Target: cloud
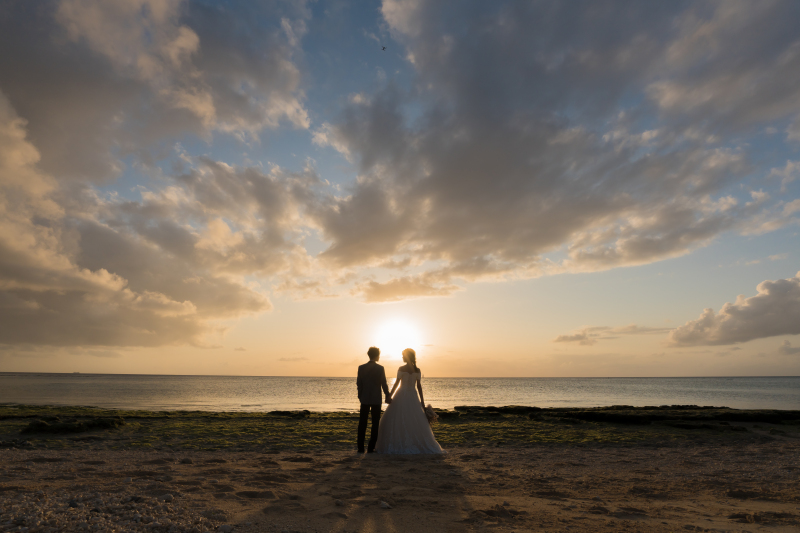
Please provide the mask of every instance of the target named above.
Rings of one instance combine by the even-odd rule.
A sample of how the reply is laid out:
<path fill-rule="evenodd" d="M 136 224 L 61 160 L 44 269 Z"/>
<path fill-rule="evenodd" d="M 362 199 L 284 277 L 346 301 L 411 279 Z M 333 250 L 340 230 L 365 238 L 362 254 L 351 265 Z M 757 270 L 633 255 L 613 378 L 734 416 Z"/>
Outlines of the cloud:
<path fill-rule="evenodd" d="M 0 344 L 78 347 L 191 345 L 208 347 L 208 337 L 226 331 L 218 321 L 266 311 L 273 307 L 261 285 L 246 276 L 300 276 L 309 269 L 307 252 L 296 243 L 298 207 L 318 179 L 310 167 L 294 173 L 280 169 L 240 168 L 178 152 L 170 175 L 157 165 L 165 158 L 164 145 L 189 134 L 210 141 L 213 132 L 252 142 L 264 128 L 309 127 L 296 59 L 309 13 L 301 3 L 256 6 L 246 3 L 218 6 L 169 0 L 130 0 L 109 4 L 72 0 L 53 0 L 33 4 L 13 3 L 0 9 L 0 47 L 18 52 L 0 55 L 0 321 Z M 112 183 L 125 167 L 127 157 L 147 179 L 137 190 L 140 200 L 96 187 Z"/>
<path fill-rule="evenodd" d="M 715 352 L 715 355 L 719 357 L 725 357 L 737 351 L 741 350 L 741 348 L 737 346 L 734 346 L 727 349 Z"/>
<path fill-rule="evenodd" d="M 560 335 L 552 342 L 561 343 L 567 343 L 576 342 L 582 345 L 593 345 L 597 343 L 597 340 L 588 334 L 586 333 L 578 333 L 574 334 Z"/>
<path fill-rule="evenodd" d="M 783 169 L 775 168 L 771 169 L 769 176 L 776 176 L 781 178 L 781 189 L 784 193 L 788 184 L 796 180 L 800 174 L 800 161 L 795 161 L 787 160 Z"/>
<path fill-rule="evenodd" d="M 671 330 L 670 328 L 652 327 L 645 327 L 632 324 L 618 327 L 596 326 L 585 327 L 574 333 L 559 335 L 552 341 L 556 343 L 577 343 L 584 346 L 589 346 L 597 344 L 600 340 L 610 340 L 615 339 L 619 336 L 632 335 L 641 335 L 660 334 Z"/>
<path fill-rule="evenodd" d="M 782 344 L 778 349 L 778 354 L 783 355 L 795 355 L 800 354 L 800 347 L 792 347 L 790 341 L 786 340 Z"/>
<path fill-rule="evenodd" d="M 401 81 L 389 70 L 368 89 L 347 85 L 346 93 L 330 99 L 343 105 L 312 124 L 304 90 L 318 79 L 304 76 L 303 43 L 311 13 L 304 3 L 200 2 L 141 0 L 101 3 L 77 0 L 8 3 L 0 9 L 0 48 L 16 52 L 0 55 L 0 345 L 97 346 L 209 345 L 208 337 L 225 331 L 221 321 L 270 310 L 269 290 L 304 299 L 354 295 L 369 303 L 447 296 L 471 282 L 509 280 L 643 264 L 689 253 L 727 232 L 760 233 L 799 222 L 800 200 L 789 195 L 797 162 L 774 161 L 751 136 L 773 128 L 777 133 L 800 116 L 800 56 L 794 3 L 662 3 L 658 7 L 593 1 L 558 4 L 479 2 L 467 10 L 438 2 L 386 0 L 383 5 L 384 28 L 404 51 L 413 78 Z M 265 130 L 304 129 L 309 148 L 337 151 L 358 171 L 352 183 L 330 186 L 311 160 L 292 168 L 262 163 L 229 164 L 216 140 L 255 145 Z M 557 342 L 595 343 L 619 335 L 648 333 L 645 327 L 587 328 L 558 337 Z M 115 180 L 133 166 L 137 189 Z"/>
<path fill-rule="evenodd" d="M 711 308 L 706 308 L 699 318 L 688 322 L 670 332 L 669 341 L 672 346 L 726 345 L 746 342 L 752 340 L 782 335 L 800 335 L 800 274 L 794 277 L 772 281 L 768 280 L 757 285 L 758 294 L 749 298 L 739 295 L 734 303 L 726 303 L 716 315 Z"/>
<path fill-rule="evenodd" d="M 188 133 L 210 140 L 213 132 L 227 133 L 239 138 L 257 139 L 261 130 L 285 124 L 307 129 L 310 125 L 295 59 L 308 14 L 302 3 L 259 5 L 238 1 L 221 6 L 175 0 L 128 0 L 104 4 L 82 0 L 46 0 L 35 5 L 18 1 L 5 6 L 0 14 L 0 48 L 16 52 L 0 56 L 0 87 L 19 114 L 27 120 L 30 139 L 41 152 L 40 168 L 57 178 L 107 183 L 116 178 L 125 166 L 122 159 L 133 154 L 148 159 L 163 141 Z"/>
<path fill-rule="evenodd" d="M 123 356 L 120 352 L 113 350 L 91 349 L 71 349 L 67 351 L 72 355 L 88 355 L 92 357 L 107 358 L 118 358 Z"/>
<path fill-rule="evenodd" d="M 751 148 L 738 140 L 742 134 L 799 112 L 800 75 L 785 81 L 783 69 L 798 62 L 796 29 L 785 20 L 796 8 L 778 4 L 765 5 L 751 13 L 743 3 L 714 4 L 704 8 L 675 3 L 654 10 L 613 3 L 577 3 L 545 8 L 536 4 L 482 3 L 471 9 L 451 9 L 437 2 L 385 1 L 381 10 L 392 34 L 413 59 L 416 89 L 406 90 L 390 81 L 372 95 L 346 105 L 339 117 L 316 130 L 315 143 L 330 146 L 358 165 L 359 179 L 341 196 L 331 197 L 311 212 L 329 246 L 319 258 L 338 268 L 373 267 L 411 257 L 419 275 L 435 275 L 440 283 L 527 278 L 568 271 L 580 272 L 643 264 L 686 254 L 728 231 L 765 232 L 795 221 L 766 192 L 741 193 L 743 183 L 754 170 Z M 395 272 L 393 280 L 365 283 L 368 289 L 413 287 L 407 275 Z M 564 258 L 550 262 L 544 257 L 562 251 Z M 768 26 L 771 40 L 755 39 Z M 417 286 L 410 297 L 432 290 Z M 405 111 L 411 105 L 416 110 L 412 120 Z"/>
<path fill-rule="evenodd" d="M 369 303 L 398 301 L 413 298 L 435 296 L 446 296 L 462 289 L 458 286 L 450 284 L 438 284 L 423 277 L 405 277 L 401 278 L 395 278 L 382 284 L 373 280 L 357 286 L 356 291 L 364 296 L 364 300 Z"/>
<path fill-rule="evenodd" d="M 296 248 L 281 241 L 281 232 L 291 225 L 289 186 L 298 192 L 313 175 L 292 175 L 284 180 L 279 168 L 270 176 L 243 171 L 250 179 L 236 180 L 237 188 L 228 183 L 237 170 L 207 161 L 197 162 L 204 175 L 183 174 L 183 185 L 157 194 L 144 193 L 142 202 L 125 201 L 115 196 L 102 197 L 90 188 L 60 188 L 58 181 L 39 168 L 39 153 L 27 137 L 25 124 L 0 92 L 0 296 L 0 344 L 33 344 L 55 346 L 156 346 L 188 343 L 203 346 L 205 336 L 218 330 L 213 321 L 267 310 L 272 306 L 263 294 L 245 285 L 239 273 L 277 269 L 286 263 L 278 254 L 292 255 Z M 221 249 L 201 244 L 219 228 L 214 224 L 227 202 L 238 201 L 234 211 L 252 222 L 247 238 Z M 218 204 L 200 209 L 194 198 L 213 186 Z M 268 244 L 245 257 L 239 249 L 266 240 Z M 182 217 L 194 217 L 195 228 L 184 222 Z M 249 194 L 249 204 L 235 195 Z M 269 215 L 257 216 L 269 205 Z"/>
<path fill-rule="evenodd" d="M 233 350 L 235 351 L 246 351 L 246 348 L 242 347 L 238 347 Z"/>

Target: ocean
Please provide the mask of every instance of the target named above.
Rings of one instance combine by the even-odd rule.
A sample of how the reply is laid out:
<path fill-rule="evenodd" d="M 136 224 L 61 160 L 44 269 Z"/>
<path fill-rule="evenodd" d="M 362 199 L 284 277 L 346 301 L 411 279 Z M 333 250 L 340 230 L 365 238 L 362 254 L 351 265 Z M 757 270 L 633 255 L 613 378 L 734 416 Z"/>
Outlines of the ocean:
<path fill-rule="evenodd" d="M 226 411 L 259 411 L 307 409 L 313 411 L 348 411 L 357 409 L 355 378 L 136 375 L 20 373 L 0 373 L 0 403 L 87 406 L 124 409 Z M 678 377 L 672 378 L 422 378 L 425 401 L 440 409 L 451 409 L 457 405 L 522 405 L 544 407 L 581 407 L 623 405 L 641 406 L 678 404 L 740 408 L 800 409 L 800 377 Z"/>

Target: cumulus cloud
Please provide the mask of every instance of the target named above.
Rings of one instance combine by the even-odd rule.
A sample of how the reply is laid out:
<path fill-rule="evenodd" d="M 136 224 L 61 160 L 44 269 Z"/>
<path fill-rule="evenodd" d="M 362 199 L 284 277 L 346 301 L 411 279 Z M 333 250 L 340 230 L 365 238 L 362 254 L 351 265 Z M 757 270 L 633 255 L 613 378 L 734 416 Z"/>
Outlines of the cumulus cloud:
<path fill-rule="evenodd" d="M 203 230 L 191 230 L 174 217 L 180 207 L 178 200 L 166 205 L 159 196 L 139 204 L 101 197 L 89 189 L 60 190 L 56 180 L 38 168 L 39 153 L 26 137 L 25 123 L 0 93 L 0 273 L 0 343 L 53 345 L 154 346 L 179 343 L 203 344 L 203 336 L 214 329 L 208 321 L 266 310 L 271 306 L 265 296 L 233 277 L 228 252 L 193 247 Z M 262 268 L 267 268 L 270 262 L 261 257 Z"/>
<path fill-rule="evenodd" d="M 17 116 L 7 100 L 0 93 L 0 228 L 0 344 L 33 343 L 47 345 L 160 345 L 178 341 L 197 342 L 204 327 L 196 320 L 197 306 L 187 299 L 177 299 L 147 287 L 132 291 L 127 280 L 105 267 L 85 268 L 75 260 L 79 236 L 68 224 L 68 211 L 53 198 L 57 198 L 56 181 L 38 168 L 39 153 L 26 137 L 25 122 Z"/>
<path fill-rule="evenodd" d="M 610 340 L 618 338 L 619 336 L 661 334 L 671 330 L 670 328 L 652 327 L 646 327 L 633 324 L 630 325 L 617 327 L 601 326 L 593 326 L 581 328 L 580 330 L 572 333 L 559 335 L 552 341 L 556 343 L 575 343 L 585 346 L 592 346 L 603 340 Z"/>
<path fill-rule="evenodd" d="M 324 124 L 315 134 L 315 143 L 330 146 L 358 164 L 359 179 L 344 196 L 332 198 L 312 214 L 331 246 L 320 257 L 336 267 L 377 266 L 412 257 L 413 265 L 440 281 L 521 278 L 567 271 L 592 271 L 652 262 L 689 253 L 727 231 L 764 232 L 794 222 L 793 213 L 780 213 L 781 206 L 757 191 L 743 198 L 740 186 L 754 167 L 747 147 L 736 142 L 737 136 L 799 112 L 800 78 L 783 76 L 784 68 L 798 61 L 796 28 L 788 22 L 797 6 L 765 3 L 752 13 L 747 4 L 733 2 L 696 6 L 674 3 L 657 8 L 607 2 L 572 3 L 556 6 L 510 3 L 480 3 L 473 9 L 451 9 L 442 3 L 386 0 L 381 9 L 394 38 L 405 46 L 416 76 L 414 89 L 405 91 L 391 81 L 373 95 L 350 102 L 338 120 Z M 368 282 L 365 296 L 384 287 L 407 288 L 412 296 L 430 291 L 401 273 L 383 283 Z M 772 39 L 749 42 L 768 27 Z M 410 120 L 404 111 L 411 104 L 419 111 Z M 564 257 L 555 262 L 544 257 L 554 252 Z"/>
<path fill-rule="evenodd" d="M 19 114 L 27 120 L 30 139 L 41 152 L 40 168 L 60 179 L 112 181 L 124 167 L 120 159 L 132 154 L 147 158 L 159 143 L 189 132 L 207 139 L 214 132 L 224 132 L 242 138 L 257 138 L 260 130 L 286 123 L 302 129 L 310 126 L 295 60 L 308 13 L 302 3 L 264 5 L 235 1 L 222 6 L 178 0 L 126 0 L 108 3 L 79 0 L 46 0 L 38 3 L 12 2 L 0 9 L 0 49 L 15 51 L 0 55 L 0 87 Z"/>
<path fill-rule="evenodd" d="M 795 277 L 771 281 L 767 280 L 757 286 L 758 294 L 748 298 L 740 294 L 734 303 L 726 303 L 717 314 L 710 308 L 705 309 L 699 318 L 688 322 L 670 332 L 668 341 L 675 346 L 726 345 L 746 342 L 752 340 L 782 335 L 800 335 L 800 273 Z"/>
<path fill-rule="evenodd" d="M 157 346 L 173 344 L 207 345 L 207 335 L 225 331 L 218 321 L 270 310 L 271 304 L 262 285 L 248 276 L 266 277 L 281 273 L 297 278 L 309 270 L 310 257 L 298 243 L 308 231 L 298 221 L 304 204 L 313 204 L 318 177 L 310 166 L 297 172 L 232 166 L 212 159 L 181 154 L 170 176 L 152 163 L 163 157 L 159 143 L 192 134 L 207 138 L 215 131 L 253 140 L 263 128 L 310 127 L 295 59 L 308 15 L 303 4 L 254 5 L 246 3 L 217 6 L 173 0 L 127 0 L 106 4 L 76 0 L 54 0 L 36 3 L 15 2 L 0 7 L 0 47 L 15 53 L 0 54 L 0 342 L 9 346 Z M 95 185 L 114 181 L 123 167 L 122 158 L 131 156 L 152 181 L 138 188 L 139 201 L 97 189 Z"/>

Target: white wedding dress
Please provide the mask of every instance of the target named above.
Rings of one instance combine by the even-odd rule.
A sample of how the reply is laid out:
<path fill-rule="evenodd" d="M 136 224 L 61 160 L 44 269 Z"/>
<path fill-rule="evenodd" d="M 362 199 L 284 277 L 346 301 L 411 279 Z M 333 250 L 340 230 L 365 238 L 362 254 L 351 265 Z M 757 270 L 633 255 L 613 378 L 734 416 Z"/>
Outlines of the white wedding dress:
<path fill-rule="evenodd" d="M 382 454 L 442 454 L 446 453 L 437 442 L 422 407 L 416 388 L 416 384 L 421 378 L 420 373 L 410 373 L 398 370 L 397 379 L 401 383 L 381 419 L 375 451 Z"/>

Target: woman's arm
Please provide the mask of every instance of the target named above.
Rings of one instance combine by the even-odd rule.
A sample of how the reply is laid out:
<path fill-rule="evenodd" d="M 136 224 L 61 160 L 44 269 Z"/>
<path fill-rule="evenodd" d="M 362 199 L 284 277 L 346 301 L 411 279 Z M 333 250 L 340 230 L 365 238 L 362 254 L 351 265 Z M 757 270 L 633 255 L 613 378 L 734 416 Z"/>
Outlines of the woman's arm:
<path fill-rule="evenodd" d="M 424 400 L 423 391 L 421 384 L 421 380 L 419 378 L 417 381 L 417 386 L 421 402 L 423 409 L 425 408 L 425 404 Z"/>
<path fill-rule="evenodd" d="M 394 383 L 390 393 L 389 392 L 389 397 L 392 397 L 395 391 L 399 385 L 400 384 L 400 380 L 399 376 L 400 372 L 399 369 Z"/>

